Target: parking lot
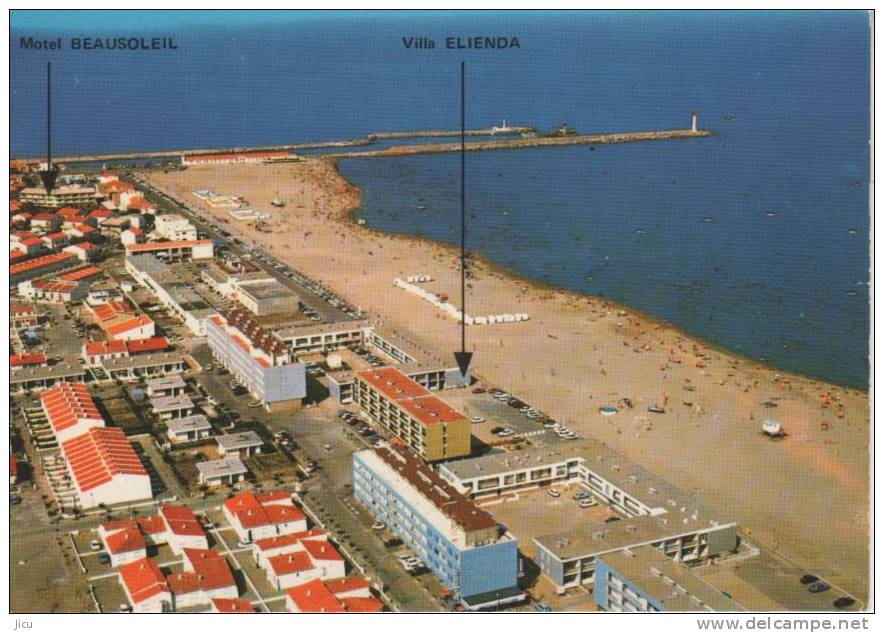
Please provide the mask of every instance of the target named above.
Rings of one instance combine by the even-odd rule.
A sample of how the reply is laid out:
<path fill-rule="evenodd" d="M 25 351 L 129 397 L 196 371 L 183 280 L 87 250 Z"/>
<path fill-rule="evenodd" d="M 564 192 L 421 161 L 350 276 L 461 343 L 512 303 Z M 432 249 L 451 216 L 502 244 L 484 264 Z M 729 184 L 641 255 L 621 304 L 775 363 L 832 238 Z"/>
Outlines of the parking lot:
<path fill-rule="evenodd" d="M 834 611 L 833 601 L 846 594 L 834 586 L 819 593 L 809 592 L 810 583 L 802 584 L 801 579 L 808 572 L 765 549 L 761 549 L 757 555 L 738 560 L 725 561 L 714 565 L 705 565 L 693 569 L 701 578 L 718 589 L 729 593 L 738 603 L 752 605 L 753 609 L 778 611 L 782 610 L 799 611 Z M 860 605 L 856 604 L 841 610 L 856 611 Z"/>
<path fill-rule="evenodd" d="M 482 422 L 472 424 L 472 433 L 481 442 L 490 446 L 499 443 L 504 439 L 526 438 L 532 443 L 556 444 L 568 441 L 559 437 L 553 429 L 545 428 L 540 418 L 532 420 L 517 408 L 495 399 L 488 393 L 474 393 L 468 389 L 446 390 L 442 396 L 447 402 L 470 418 L 483 418 Z M 500 427 L 512 430 L 513 434 L 502 438 L 491 431 Z"/>

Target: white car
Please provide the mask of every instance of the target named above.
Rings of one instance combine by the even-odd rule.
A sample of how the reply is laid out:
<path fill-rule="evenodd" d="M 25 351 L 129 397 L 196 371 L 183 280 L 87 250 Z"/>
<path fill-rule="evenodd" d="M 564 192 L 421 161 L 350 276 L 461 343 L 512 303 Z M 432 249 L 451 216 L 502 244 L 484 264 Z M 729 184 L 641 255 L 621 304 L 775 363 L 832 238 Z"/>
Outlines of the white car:
<path fill-rule="evenodd" d="M 557 498 L 561 496 L 561 492 L 555 489 L 548 489 L 547 492 L 548 495 L 554 498 Z"/>
<path fill-rule="evenodd" d="M 582 508 L 590 508 L 598 505 L 597 501 L 591 498 L 584 498 L 579 501 L 579 506 Z"/>
<path fill-rule="evenodd" d="M 386 524 L 382 522 L 378 521 L 371 526 L 373 530 L 382 531 L 386 529 Z"/>
<path fill-rule="evenodd" d="M 102 542 L 96 539 L 93 539 L 90 543 L 90 550 L 95 551 L 100 551 L 103 547 Z"/>
<path fill-rule="evenodd" d="M 510 429 L 505 429 L 497 433 L 498 437 L 508 437 L 514 435 L 514 431 Z"/>
<path fill-rule="evenodd" d="M 481 423 L 485 421 L 485 418 L 484 418 L 480 416 L 472 416 L 470 421 L 474 424 L 478 424 Z"/>

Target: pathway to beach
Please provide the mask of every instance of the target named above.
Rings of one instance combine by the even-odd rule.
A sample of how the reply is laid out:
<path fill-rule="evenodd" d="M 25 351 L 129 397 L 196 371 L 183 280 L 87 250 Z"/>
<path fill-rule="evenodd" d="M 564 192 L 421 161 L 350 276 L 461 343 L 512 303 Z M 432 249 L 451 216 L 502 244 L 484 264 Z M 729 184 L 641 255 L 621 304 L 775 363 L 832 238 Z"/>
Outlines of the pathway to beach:
<path fill-rule="evenodd" d="M 823 574 L 864 600 L 868 593 L 869 427 L 868 395 L 781 372 L 732 356 L 631 310 L 594 298 L 542 288 L 517 279 L 481 261 L 475 264 L 467 301 L 469 314 L 529 313 L 530 321 L 468 328 L 468 344 L 475 352 L 473 373 L 514 393 L 579 432 L 609 444 L 689 492 L 695 493 L 699 502 L 736 521 L 755 538 L 812 571 Z M 360 192 L 342 178 L 331 161 L 315 159 L 296 164 L 196 166 L 183 171 L 143 174 L 155 186 L 218 219 L 229 229 L 263 245 L 270 253 L 329 286 L 427 350 L 447 356 L 459 346 L 459 325 L 425 301 L 393 286 L 392 279 L 425 273 L 435 278 L 426 288 L 459 297 L 458 252 L 446 246 L 375 232 L 351 222 L 346 213 L 359 205 Z M 243 196 L 251 208 L 273 214 L 262 232 L 198 201 L 190 192 L 207 187 L 221 194 Z M 769 416 L 781 422 L 789 435 L 784 441 L 772 442 L 761 435 L 761 421 Z M 615 405 L 625 397 L 635 406 L 608 418 L 597 413 L 600 406 Z M 665 406 L 665 415 L 646 412 L 650 403 Z M 269 201 L 278 197 L 286 202 L 284 209 L 274 208 Z"/>

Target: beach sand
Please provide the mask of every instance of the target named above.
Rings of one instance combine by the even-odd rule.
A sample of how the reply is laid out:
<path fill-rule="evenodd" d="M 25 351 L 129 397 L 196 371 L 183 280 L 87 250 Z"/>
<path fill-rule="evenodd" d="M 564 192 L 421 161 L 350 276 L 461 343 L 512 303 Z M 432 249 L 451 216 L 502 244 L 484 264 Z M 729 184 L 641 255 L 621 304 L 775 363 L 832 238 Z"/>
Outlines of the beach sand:
<path fill-rule="evenodd" d="M 705 506 L 738 523 L 750 536 L 813 572 L 824 575 L 862 600 L 867 600 L 869 567 L 869 394 L 781 372 L 716 349 L 665 324 L 600 299 L 539 287 L 479 261 L 475 263 L 467 301 L 468 314 L 529 313 L 528 322 L 469 327 L 467 333 L 468 347 L 475 352 L 472 371 L 488 384 L 501 386 L 584 435 L 599 439 L 692 494 Z M 228 230 L 258 243 L 275 256 L 323 283 L 422 347 L 445 357 L 460 346 L 460 325 L 425 301 L 391 285 L 394 278 L 427 273 L 435 279 L 427 289 L 448 293 L 455 305 L 460 294 L 458 251 L 448 246 L 375 232 L 348 219 L 348 212 L 359 206 L 360 192 L 344 180 L 330 160 L 312 159 L 299 164 L 194 166 L 179 172 L 142 174 L 160 189 L 221 221 Z M 273 214 L 262 231 L 231 218 L 225 209 L 211 209 L 190 193 L 199 187 L 246 198 L 249 207 Z M 761 434 L 761 420 L 769 417 L 781 422 L 789 437 L 773 442 Z M 606 418 L 598 413 L 599 406 L 614 405 L 622 398 L 630 398 L 635 407 Z M 666 414 L 648 413 L 645 407 L 653 403 L 665 404 Z M 283 210 L 269 205 L 276 196 L 287 202 Z M 773 397 L 778 408 L 762 406 Z"/>

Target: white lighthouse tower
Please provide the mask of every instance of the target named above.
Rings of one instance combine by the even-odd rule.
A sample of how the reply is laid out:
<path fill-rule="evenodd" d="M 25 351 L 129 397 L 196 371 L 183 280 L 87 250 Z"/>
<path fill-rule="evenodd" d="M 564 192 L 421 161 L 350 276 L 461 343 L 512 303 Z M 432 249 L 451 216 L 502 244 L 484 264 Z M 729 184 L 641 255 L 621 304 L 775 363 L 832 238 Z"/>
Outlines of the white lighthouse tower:
<path fill-rule="evenodd" d="M 691 127 L 692 131 L 696 133 L 698 131 L 697 127 L 697 123 L 698 111 L 694 110 L 696 111 L 692 111 L 691 115 L 692 119 L 692 125 Z"/>

